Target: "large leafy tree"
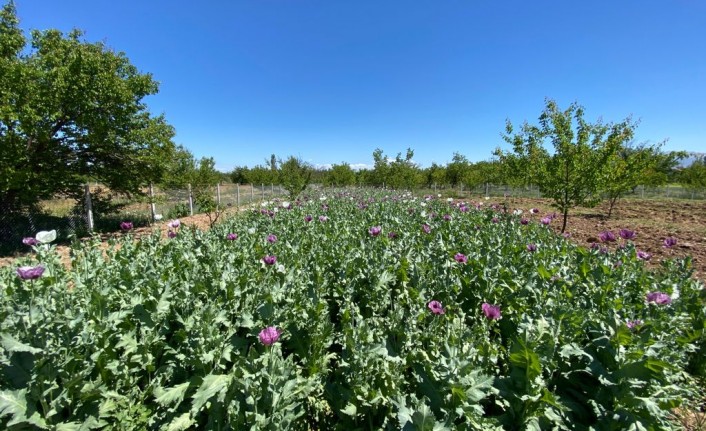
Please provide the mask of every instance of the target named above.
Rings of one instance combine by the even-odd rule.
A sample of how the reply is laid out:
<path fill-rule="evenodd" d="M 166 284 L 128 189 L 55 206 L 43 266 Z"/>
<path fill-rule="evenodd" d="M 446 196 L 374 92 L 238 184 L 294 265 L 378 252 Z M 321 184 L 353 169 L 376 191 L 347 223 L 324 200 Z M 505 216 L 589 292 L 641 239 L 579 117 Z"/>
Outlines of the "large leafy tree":
<path fill-rule="evenodd" d="M 340 187 L 351 186 L 356 183 L 356 175 L 355 173 L 348 163 L 344 162 L 340 164 L 334 164 L 327 172 L 325 179 L 326 184 Z"/>
<path fill-rule="evenodd" d="M 310 182 L 313 169 L 309 164 L 294 156 L 290 156 L 286 161 L 279 161 L 279 171 L 280 183 L 285 190 L 289 193 L 291 199 L 296 199 L 299 194 L 304 191 Z"/>
<path fill-rule="evenodd" d="M 508 154 L 498 151 L 500 159 L 513 164 L 516 169 L 521 170 L 518 175 L 523 176 L 538 185 L 543 195 L 553 199 L 553 205 L 563 214 L 562 233 L 566 228 L 569 210 L 577 206 L 593 206 L 600 201 L 602 171 L 609 168 L 608 162 L 634 135 L 635 123 L 628 118 L 619 123 L 589 123 L 584 118 L 584 108 L 574 102 L 565 110 L 560 110 L 555 101 L 547 99 L 545 108 L 539 118 L 539 125 L 535 126 L 525 123 L 517 134 L 513 134 L 513 125 L 507 122 L 505 140 L 513 144 L 514 154 Z M 551 153 L 545 147 L 549 142 L 553 148 Z"/>
<path fill-rule="evenodd" d="M 136 193 L 146 184 L 160 179 L 175 150 L 172 140 L 174 132 L 162 116 L 152 116 L 143 101 L 145 97 L 157 93 L 158 85 L 149 74 L 140 73 L 124 54 L 110 50 L 101 43 L 90 43 L 82 39 L 82 33 L 76 29 L 67 35 L 56 30 L 32 31 L 29 47 L 20 28 L 14 5 L 11 0 L 0 11 L 0 131 L 0 203 L 4 208 L 15 209 L 30 206 L 55 194 L 80 195 L 80 185 L 88 179 L 99 181 L 117 192 Z"/>

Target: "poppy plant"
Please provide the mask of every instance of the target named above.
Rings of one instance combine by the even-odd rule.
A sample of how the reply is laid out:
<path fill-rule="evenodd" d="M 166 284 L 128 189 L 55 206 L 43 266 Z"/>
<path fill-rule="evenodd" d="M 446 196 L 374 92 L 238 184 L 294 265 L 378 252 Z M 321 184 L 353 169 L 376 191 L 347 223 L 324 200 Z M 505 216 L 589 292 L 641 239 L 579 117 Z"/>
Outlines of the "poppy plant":
<path fill-rule="evenodd" d="M 663 243 L 663 247 L 666 248 L 671 248 L 675 245 L 677 244 L 677 239 L 673 237 L 668 237 L 664 239 Z"/>
<path fill-rule="evenodd" d="M 456 254 L 455 254 L 454 258 L 456 262 L 464 264 L 467 263 L 468 258 L 464 254 L 458 253 Z"/>
<path fill-rule="evenodd" d="M 274 343 L 278 341 L 281 335 L 281 331 L 274 326 L 270 326 L 263 329 L 259 332 L 258 337 L 261 343 L 266 346 L 270 346 L 274 344 Z"/>
<path fill-rule="evenodd" d="M 669 305 L 672 301 L 671 297 L 668 294 L 660 292 L 651 292 L 646 295 L 646 299 L 648 303 L 654 303 L 658 305 Z"/>
<path fill-rule="evenodd" d="M 433 314 L 437 315 L 441 315 L 445 313 L 445 311 L 442 305 L 439 301 L 433 300 L 429 302 L 428 307 Z"/>
<path fill-rule="evenodd" d="M 635 238 L 636 235 L 634 231 L 627 229 L 620 229 L 619 234 L 620 237 L 625 240 L 629 240 Z"/>
<path fill-rule="evenodd" d="M 42 276 L 45 270 L 43 266 L 39 265 L 34 267 L 28 266 L 24 266 L 17 268 L 16 272 L 19 277 L 23 280 L 33 280 L 37 279 Z"/>
<path fill-rule="evenodd" d="M 484 314 L 487 319 L 492 320 L 499 320 L 502 316 L 501 311 L 499 306 L 492 305 L 488 303 L 483 303 L 481 307 Z"/>

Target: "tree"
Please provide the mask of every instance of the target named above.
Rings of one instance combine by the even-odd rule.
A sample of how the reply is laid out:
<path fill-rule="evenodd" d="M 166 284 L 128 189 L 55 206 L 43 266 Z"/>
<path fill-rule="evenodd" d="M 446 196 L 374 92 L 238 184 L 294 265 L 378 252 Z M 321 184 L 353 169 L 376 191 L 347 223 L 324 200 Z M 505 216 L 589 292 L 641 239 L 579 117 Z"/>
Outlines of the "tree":
<path fill-rule="evenodd" d="M 348 163 L 344 162 L 340 164 L 334 164 L 331 168 L 327 173 L 326 178 L 326 183 L 333 186 L 340 187 L 350 186 L 356 184 L 356 177 L 355 173 L 352 169 Z"/>
<path fill-rule="evenodd" d="M 635 125 L 629 118 L 617 124 L 596 122 L 592 124 L 584 120 L 584 108 L 575 103 L 571 104 L 565 111 L 561 111 L 553 100 L 547 100 L 545 109 L 539 118 L 539 126 L 532 126 L 525 123 L 519 133 L 512 135 L 513 128 L 510 122 L 507 123 L 505 140 L 513 144 L 515 154 L 508 157 L 501 151 L 497 152 L 501 160 L 510 161 L 523 170 L 522 174 L 529 178 L 538 185 L 543 195 L 553 199 L 553 205 L 563 214 L 562 233 L 566 228 L 569 210 L 577 206 L 593 206 L 600 201 L 600 179 L 609 159 L 633 137 Z M 547 140 L 552 143 L 553 153 L 549 153 L 544 147 Z"/>
<path fill-rule="evenodd" d="M 422 180 L 421 174 L 415 163 L 413 161 L 414 151 L 408 147 L 404 159 L 401 153 L 398 153 L 396 157 L 392 162 L 388 164 L 389 169 L 388 184 L 391 187 L 397 189 L 411 189 L 416 187 Z"/>
<path fill-rule="evenodd" d="M 470 166 L 470 164 L 466 157 L 459 153 L 455 151 L 451 162 L 447 164 L 446 169 L 446 179 L 453 189 L 459 185 L 463 184 L 463 178 Z"/>
<path fill-rule="evenodd" d="M 692 190 L 706 189 L 706 156 L 697 157 L 695 161 L 680 171 L 679 178 L 680 183 L 684 184 L 688 188 Z"/>
<path fill-rule="evenodd" d="M 90 43 L 81 39 L 82 33 L 76 29 L 66 36 L 57 30 L 31 31 L 31 48 L 26 46 L 26 41 L 19 27 L 14 4 L 10 1 L 0 11 L 0 143 L 0 205 L 7 209 L 15 210 L 34 205 L 39 201 L 59 193 L 79 197 L 82 190 L 80 186 L 89 179 L 103 183 L 115 192 L 140 193 L 141 187 L 151 182 L 157 182 L 164 173 L 167 161 L 174 155 L 173 129 L 162 116 L 152 116 L 143 101 L 145 97 L 157 93 L 158 85 L 149 74 L 140 74 L 123 53 L 112 52 L 101 43 Z"/>
<path fill-rule="evenodd" d="M 661 153 L 660 148 L 661 144 L 633 146 L 627 144 L 618 148 L 616 152 L 607 158 L 602 177 L 601 190 L 609 202 L 609 207 L 607 217 L 611 217 L 615 204 L 619 198 L 635 190 L 638 185 L 645 184 L 647 179 L 651 179 L 651 185 L 663 184 L 667 180 L 667 175 L 657 175 L 658 169 L 665 164 L 665 154 Z"/>
<path fill-rule="evenodd" d="M 370 185 L 377 186 L 385 186 L 389 179 L 389 166 L 387 158 L 381 149 L 378 148 L 373 151 L 374 166 L 371 172 L 369 172 L 368 179 Z"/>
<path fill-rule="evenodd" d="M 279 171 L 280 178 L 280 182 L 283 188 L 288 191 L 291 199 L 296 199 L 299 194 L 304 191 L 310 181 L 312 173 L 312 168 L 308 164 L 297 158 L 290 156 L 285 162 L 280 161 L 280 167 Z"/>

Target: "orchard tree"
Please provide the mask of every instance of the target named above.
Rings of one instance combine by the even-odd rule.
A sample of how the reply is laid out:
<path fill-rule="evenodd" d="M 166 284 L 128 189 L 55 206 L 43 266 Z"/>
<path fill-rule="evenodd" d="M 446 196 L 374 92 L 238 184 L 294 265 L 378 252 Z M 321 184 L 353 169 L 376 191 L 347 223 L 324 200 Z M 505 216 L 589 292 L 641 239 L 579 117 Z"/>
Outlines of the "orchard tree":
<path fill-rule="evenodd" d="M 553 205 L 564 215 L 561 231 L 565 231 L 570 209 L 579 206 L 595 206 L 600 200 L 602 171 L 607 169 L 608 162 L 618 150 L 631 140 L 634 134 L 635 125 L 629 118 L 617 124 L 600 122 L 590 123 L 584 119 L 584 108 L 574 103 L 562 112 L 554 100 L 547 100 L 545 109 L 539 118 L 539 126 L 533 126 L 525 123 L 519 133 L 513 135 L 512 123 L 507 122 L 505 140 L 513 144 L 514 153 L 504 159 L 513 161 L 518 168 L 524 170 L 523 174 L 538 185 L 543 195 L 553 199 Z M 544 147 L 548 140 L 551 144 L 554 152 L 550 153 Z M 506 155 L 499 150 L 500 161 Z"/>
<path fill-rule="evenodd" d="M 401 153 L 398 153 L 394 160 L 389 163 L 389 186 L 396 189 L 412 189 L 419 185 L 422 181 L 421 171 L 417 167 L 413 160 L 414 152 L 411 148 L 408 148 L 404 158 L 403 158 Z"/>
<path fill-rule="evenodd" d="M 338 187 L 353 186 L 356 182 L 356 175 L 348 163 L 344 162 L 340 164 L 334 164 L 327 173 L 325 179 L 326 184 Z"/>
<path fill-rule="evenodd" d="M 665 160 L 670 159 L 676 163 L 677 152 L 665 154 L 660 151 L 661 144 L 633 146 L 626 144 L 609 156 L 602 172 L 601 190 L 608 201 L 609 205 L 607 217 L 611 217 L 615 204 L 619 198 L 634 191 L 638 185 L 646 185 L 647 181 L 654 186 L 664 184 L 667 180 L 667 174 L 658 174 L 660 168 L 669 165 Z"/>
<path fill-rule="evenodd" d="M 465 156 L 457 152 L 456 151 L 453 155 L 452 161 L 446 165 L 446 181 L 453 189 L 459 185 L 463 184 L 464 177 L 470 167 L 470 163 Z"/>
<path fill-rule="evenodd" d="M 295 199 L 300 193 L 306 189 L 311 179 L 312 171 L 312 167 L 300 159 L 293 156 L 290 156 L 285 162 L 279 161 L 279 171 L 280 183 L 285 190 L 289 193 L 291 199 Z"/>
<path fill-rule="evenodd" d="M 688 166 L 682 169 L 679 174 L 679 182 L 683 184 L 688 188 L 694 191 L 706 189 L 706 155 L 702 155 Z"/>
<path fill-rule="evenodd" d="M 124 54 L 110 50 L 101 43 L 89 43 L 82 39 L 82 32 L 75 30 L 66 35 L 57 30 L 32 31 L 29 47 L 20 29 L 14 5 L 11 0 L 0 11 L 0 131 L 0 206 L 7 210 L 17 210 L 35 205 L 39 200 L 62 194 L 79 197 L 82 190 L 80 186 L 89 179 L 100 182 L 117 192 L 136 193 L 146 184 L 159 181 L 166 169 L 166 161 L 174 156 L 173 129 L 162 116 L 151 116 L 143 99 L 158 92 L 158 85 L 149 74 L 140 73 Z"/>

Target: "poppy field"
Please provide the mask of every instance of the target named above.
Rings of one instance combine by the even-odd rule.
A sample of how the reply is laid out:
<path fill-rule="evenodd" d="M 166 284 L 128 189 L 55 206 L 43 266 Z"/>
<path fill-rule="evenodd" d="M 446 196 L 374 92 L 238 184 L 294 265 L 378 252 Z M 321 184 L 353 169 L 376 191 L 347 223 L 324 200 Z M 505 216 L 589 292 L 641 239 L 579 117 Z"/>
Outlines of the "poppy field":
<path fill-rule="evenodd" d="M 660 268 L 647 268 L 644 251 L 635 248 L 630 228 L 595 235 L 612 246 L 581 247 L 551 229 L 552 214 L 459 200 L 379 192 L 313 193 L 295 202 L 271 201 L 202 232 L 171 220 L 166 237 L 158 232 L 135 241 L 129 225 L 102 250 L 98 239 L 73 245 L 70 268 L 63 265 L 45 232 L 29 243 L 34 252 L 11 267 L 0 268 L 0 427 L 7 429 L 88 430 L 288 429 L 297 430 L 371 430 L 678 429 L 671 412 L 696 395 L 706 372 L 706 291 L 694 277 L 690 258 L 667 259 Z"/>

